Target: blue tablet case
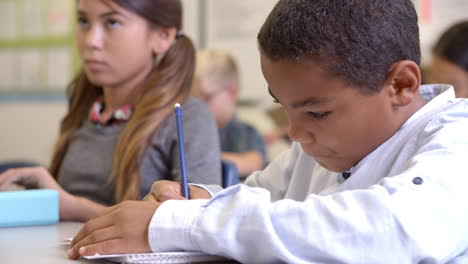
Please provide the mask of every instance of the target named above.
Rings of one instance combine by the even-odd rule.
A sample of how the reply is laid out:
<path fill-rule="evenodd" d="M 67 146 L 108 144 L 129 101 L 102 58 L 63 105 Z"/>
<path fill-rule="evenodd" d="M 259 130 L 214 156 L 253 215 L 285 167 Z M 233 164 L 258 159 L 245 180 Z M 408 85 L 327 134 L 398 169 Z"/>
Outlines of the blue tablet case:
<path fill-rule="evenodd" d="M 59 196 L 57 191 L 53 190 L 21 190 L 23 191 L 0 192 L 0 227 L 12 227 L 19 226 L 40 225 L 53 224 L 58 222 L 59 218 Z"/>

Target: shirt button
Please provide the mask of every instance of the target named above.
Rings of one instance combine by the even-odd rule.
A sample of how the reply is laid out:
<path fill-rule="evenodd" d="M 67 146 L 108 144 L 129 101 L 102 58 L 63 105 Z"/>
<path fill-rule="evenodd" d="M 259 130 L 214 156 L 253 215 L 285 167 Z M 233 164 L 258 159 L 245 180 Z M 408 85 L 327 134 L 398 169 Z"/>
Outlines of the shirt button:
<path fill-rule="evenodd" d="M 412 182 L 416 185 L 421 185 L 423 183 L 423 179 L 420 177 L 417 177 L 413 178 Z"/>

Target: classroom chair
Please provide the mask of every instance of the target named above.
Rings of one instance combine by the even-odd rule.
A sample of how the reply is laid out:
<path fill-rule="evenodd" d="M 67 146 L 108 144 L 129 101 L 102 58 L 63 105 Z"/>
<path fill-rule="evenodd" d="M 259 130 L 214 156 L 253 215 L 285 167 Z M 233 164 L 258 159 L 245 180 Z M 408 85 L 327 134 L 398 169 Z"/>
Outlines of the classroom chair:
<path fill-rule="evenodd" d="M 234 163 L 231 162 L 226 160 L 222 160 L 221 162 L 222 166 L 222 188 L 226 188 L 232 185 L 239 183 L 239 175 L 237 167 Z"/>
<path fill-rule="evenodd" d="M 26 167 L 30 167 L 39 166 L 37 163 L 35 163 L 27 161 L 10 161 L 8 162 L 0 162 L 0 174 L 8 170 L 9 169 Z"/>

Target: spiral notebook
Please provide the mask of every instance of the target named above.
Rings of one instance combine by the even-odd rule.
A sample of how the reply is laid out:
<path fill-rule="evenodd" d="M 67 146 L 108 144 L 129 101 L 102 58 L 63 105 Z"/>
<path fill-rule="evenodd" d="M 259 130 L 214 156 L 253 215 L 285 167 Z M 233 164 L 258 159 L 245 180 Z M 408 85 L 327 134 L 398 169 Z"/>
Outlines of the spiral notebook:
<path fill-rule="evenodd" d="M 109 261 L 118 263 L 141 264 L 176 263 L 178 264 L 187 263 L 227 263 L 233 261 L 220 256 L 209 255 L 199 252 L 165 252 L 163 253 L 155 253 L 133 254 L 125 254 L 103 255 L 86 256 L 83 258 L 90 259 L 105 259 Z"/>

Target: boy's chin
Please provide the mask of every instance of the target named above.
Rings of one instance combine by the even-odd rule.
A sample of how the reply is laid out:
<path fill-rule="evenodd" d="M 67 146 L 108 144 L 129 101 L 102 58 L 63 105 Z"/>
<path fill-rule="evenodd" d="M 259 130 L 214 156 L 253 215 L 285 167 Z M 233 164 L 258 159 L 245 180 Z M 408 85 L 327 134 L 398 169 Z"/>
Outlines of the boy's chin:
<path fill-rule="evenodd" d="M 351 167 L 339 162 L 327 161 L 322 160 L 319 158 L 314 158 L 317 163 L 322 167 L 330 171 L 341 173 L 346 171 L 350 169 Z"/>
<path fill-rule="evenodd" d="M 345 158 L 345 157 L 334 154 L 328 154 L 330 153 L 317 155 L 316 153 L 311 153 L 312 151 L 306 146 L 301 145 L 303 150 L 307 155 L 311 157 L 322 167 L 330 171 L 341 173 L 346 171 L 353 167 L 355 163 L 349 159 Z"/>

